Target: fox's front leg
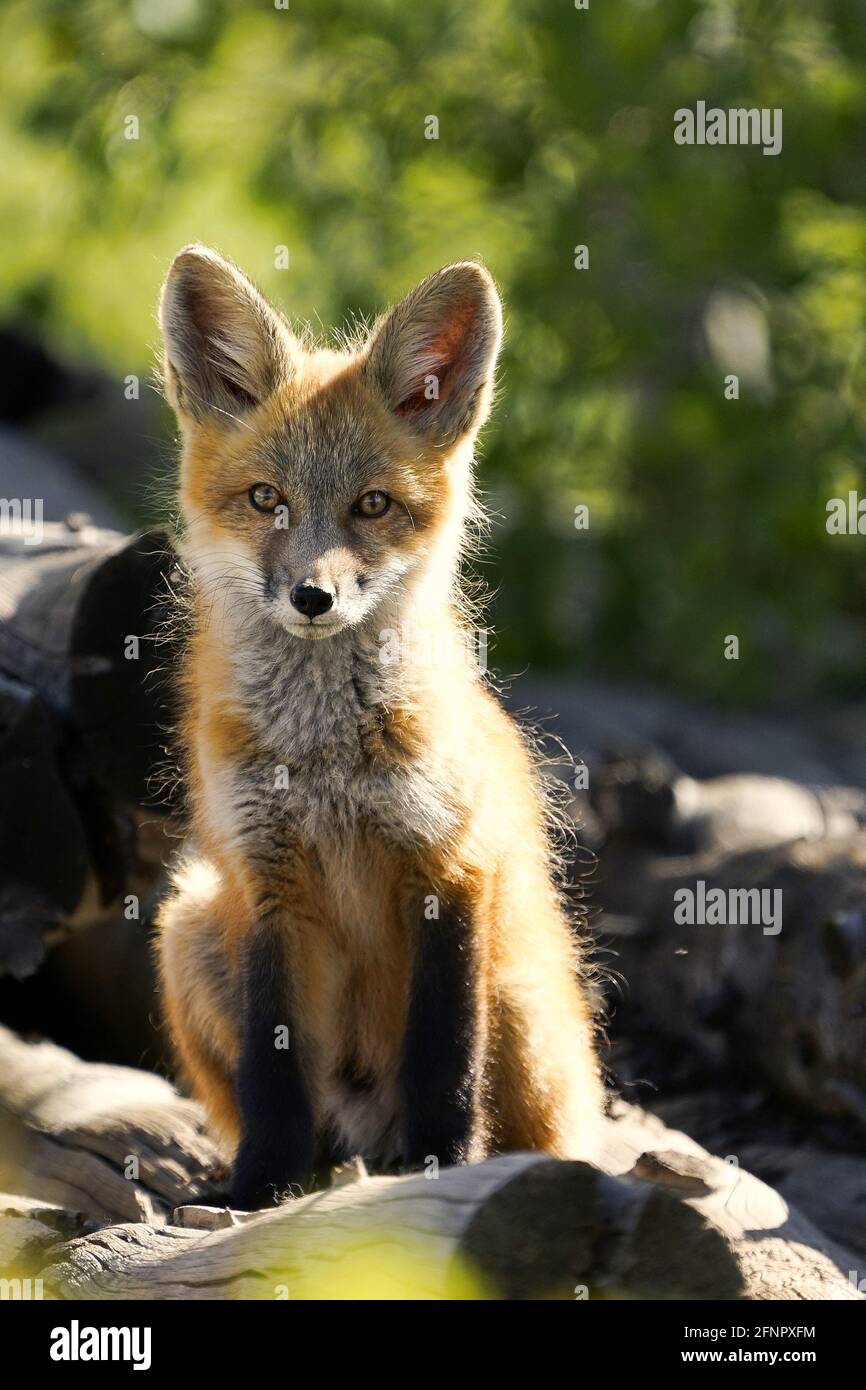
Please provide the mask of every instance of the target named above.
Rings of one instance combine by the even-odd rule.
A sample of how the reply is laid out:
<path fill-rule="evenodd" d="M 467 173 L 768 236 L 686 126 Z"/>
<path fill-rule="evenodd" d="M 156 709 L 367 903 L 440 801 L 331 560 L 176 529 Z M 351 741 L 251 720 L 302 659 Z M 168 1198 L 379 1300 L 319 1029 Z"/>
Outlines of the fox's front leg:
<path fill-rule="evenodd" d="M 409 1004 L 401 1067 L 401 1091 L 404 1165 L 408 1168 L 419 1168 L 432 1155 L 443 1165 L 459 1163 L 482 1155 L 484 1140 L 481 1110 L 481 1087 L 487 1023 L 482 943 L 478 926 L 466 904 L 440 905 L 438 918 L 427 920 L 419 907 L 412 927 L 413 953 Z M 426 901 L 439 901 L 433 894 Z"/>
<path fill-rule="evenodd" d="M 242 947 L 240 1045 L 236 1082 L 236 1096 L 240 1121 L 240 1140 L 234 1166 L 230 1201 L 235 1207 L 252 1210 L 273 1203 L 291 1189 L 306 1188 L 312 1178 L 314 1145 L 313 1118 L 292 1004 L 292 964 L 285 925 L 277 919 L 264 920 L 249 932 Z"/>

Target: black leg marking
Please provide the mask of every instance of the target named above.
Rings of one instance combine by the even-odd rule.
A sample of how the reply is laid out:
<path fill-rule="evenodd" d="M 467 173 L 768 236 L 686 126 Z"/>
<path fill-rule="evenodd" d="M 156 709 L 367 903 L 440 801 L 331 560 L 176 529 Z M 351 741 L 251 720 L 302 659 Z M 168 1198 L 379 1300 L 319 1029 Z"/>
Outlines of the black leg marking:
<path fill-rule="evenodd" d="M 472 927 L 467 912 L 442 906 L 438 920 L 420 920 L 416 925 L 412 983 L 401 1070 L 401 1093 L 404 1123 L 404 1160 L 406 1167 L 420 1167 L 431 1154 L 443 1165 L 465 1161 L 471 1141 L 479 1081 L 477 1059 L 483 1018 L 477 992 L 477 972 Z"/>
<path fill-rule="evenodd" d="M 290 1190 L 308 1187 L 313 1169 L 313 1127 L 311 1107 L 303 1073 L 299 1039 L 293 1025 L 287 943 L 275 923 L 263 923 L 251 933 L 244 951 L 243 968 L 241 1049 L 235 1089 L 241 1120 L 241 1139 L 235 1163 L 232 1187 L 232 1205 L 252 1210 L 271 1204 Z M 281 1030 L 288 1029 L 288 1046 L 281 1046 L 287 1036 Z"/>

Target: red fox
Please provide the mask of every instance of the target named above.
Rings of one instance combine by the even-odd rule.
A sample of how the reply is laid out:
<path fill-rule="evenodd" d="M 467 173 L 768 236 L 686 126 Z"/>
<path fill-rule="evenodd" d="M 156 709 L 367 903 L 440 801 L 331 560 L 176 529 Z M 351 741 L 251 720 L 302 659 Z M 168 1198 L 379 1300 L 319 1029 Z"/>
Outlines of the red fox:
<path fill-rule="evenodd" d="M 194 846 L 159 914 L 159 954 L 166 1015 L 183 1071 L 235 1155 L 231 1201 L 254 1208 L 309 1185 L 319 1167 L 359 1153 L 377 1172 L 470 1161 L 496 1151 L 526 1149 L 566 1156 L 588 1154 L 603 1100 L 587 968 L 560 899 L 541 784 L 529 743 L 501 707 L 466 652 L 459 562 L 474 513 L 473 447 L 491 404 L 503 313 L 493 278 L 475 261 L 451 264 L 428 278 L 376 322 L 364 340 L 328 351 L 299 336 L 233 264 L 204 246 L 189 246 L 173 260 L 161 296 L 165 387 L 182 431 L 181 546 L 192 580 L 192 622 L 182 666 L 180 732 Z"/>

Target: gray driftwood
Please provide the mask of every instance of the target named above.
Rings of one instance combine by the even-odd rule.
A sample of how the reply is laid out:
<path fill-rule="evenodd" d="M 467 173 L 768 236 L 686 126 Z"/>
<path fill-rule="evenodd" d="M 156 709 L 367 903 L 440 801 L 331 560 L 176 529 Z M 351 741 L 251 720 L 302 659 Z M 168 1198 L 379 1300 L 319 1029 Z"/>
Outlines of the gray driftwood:
<path fill-rule="evenodd" d="M 0 1026 L 0 1188 L 51 1203 L 99 1222 L 146 1220 L 154 1226 L 162 1225 L 176 1205 L 201 1198 L 220 1169 L 217 1149 L 205 1132 L 198 1107 L 179 1096 L 169 1083 L 154 1073 L 108 1065 L 86 1063 L 51 1042 L 27 1043 Z"/>
<path fill-rule="evenodd" d="M 592 794 L 601 829 L 596 901 L 604 912 L 599 928 L 615 954 L 614 968 L 628 984 L 614 1024 L 618 1038 L 634 1051 L 635 1074 L 650 1074 L 665 1093 L 736 1085 L 763 1089 L 775 1105 L 801 1121 L 835 1127 L 834 1141 L 862 1150 L 866 1126 L 866 828 L 866 793 L 854 787 L 805 787 L 781 778 L 737 774 L 700 782 L 681 774 L 663 751 L 652 749 L 612 757 L 598 768 Z M 721 889 L 726 910 L 721 920 L 683 920 L 681 890 L 702 896 Z M 774 912 L 773 924 L 753 918 L 758 907 Z"/>
<path fill-rule="evenodd" d="M 0 1034 L 0 1186 L 14 1194 L 0 1200 L 0 1277 L 41 1278 L 46 1296 L 90 1299 L 283 1298 L 654 1298 L 857 1299 L 856 1258 L 751 1174 L 703 1151 L 696 1143 L 632 1106 L 616 1104 L 591 1162 L 561 1162 L 535 1154 L 505 1155 L 471 1167 L 442 1170 L 437 1177 L 368 1178 L 360 1167 L 340 1171 L 329 1191 L 288 1200 L 274 1211 L 248 1217 L 201 1199 L 224 1175 L 218 1153 L 203 1131 L 197 1109 L 159 1078 L 129 1069 L 85 1064 L 49 1043 L 28 1044 L 3 1030 Z M 138 1178 L 128 1177 L 130 1156 L 138 1159 Z"/>
<path fill-rule="evenodd" d="M 70 518 L 68 524 L 51 523 L 0 536 L 0 973 L 23 979 L 40 967 L 48 947 L 63 939 L 70 928 L 116 917 L 130 894 L 140 898 L 155 886 L 165 851 L 151 776 L 161 758 L 169 712 L 166 688 L 157 673 L 168 658 L 169 643 L 157 644 L 165 591 L 175 560 L 164 532 L 152 531 L 132 538 L 91 526 L 85 518 Z"/>
<path fill-rule="evenodd" d="M 627 846 L 609 846 L 603 857 L 606 914 L 601 930 L 616 951 L 615 968 L 629 985 L 616 1020 L 620 1037 L 649 1040 L 655 1059 L 638 1061 L 641 1072 L 649 1067 L 659 1084 L 697 1088 L 734 1082 L 764 1089 L 774 1102 L 804 1119 L 845 1126 L 850 1145 L 862 1148 L 866 1127 L 866 830 L 835 838 L 798 841 L 730 856 L 712 852 L 686 857 L 656 855 Z M 697 891 L 699 882 L 727 893 L 745 889 L 781 893 L 781 931 L 767 934 L 760 923 L 692 924 L 675 921 L 675 892 L 686 887 Z"/>

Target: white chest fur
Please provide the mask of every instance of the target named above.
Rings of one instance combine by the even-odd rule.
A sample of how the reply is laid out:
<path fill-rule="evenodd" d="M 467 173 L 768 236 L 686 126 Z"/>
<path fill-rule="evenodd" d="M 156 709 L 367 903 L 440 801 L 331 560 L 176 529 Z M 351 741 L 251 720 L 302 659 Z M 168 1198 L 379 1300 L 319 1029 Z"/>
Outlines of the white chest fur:
<path fill-rule="evenodd" d="M 348 836 L 358 824 L 378 828 L 392 841 L 405 844 L 438 843 L 452 832 L 457 820 L 443 760 L 432 747 L 408 763 L 377 755 L 389 711 L 405 698 L 392 670 L 381 664 L 378 645 L 349 632 L 316 643 L 278 635 L 271 640 L 263 633 L 234 655 L 237 704 L 255 728 L 257 755 L 230 772 L 231 786 L 222 788 L 223 801 L 242 839 L 280 826 L 311 842 Z"/>

